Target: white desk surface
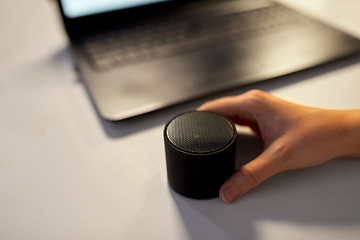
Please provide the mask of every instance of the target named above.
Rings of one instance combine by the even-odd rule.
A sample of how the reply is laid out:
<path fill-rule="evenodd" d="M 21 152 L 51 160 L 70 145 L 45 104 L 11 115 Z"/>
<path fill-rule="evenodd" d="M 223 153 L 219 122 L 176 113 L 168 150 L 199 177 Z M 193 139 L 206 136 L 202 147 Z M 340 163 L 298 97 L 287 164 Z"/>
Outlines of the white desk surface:
<path fill-rule="evenodd" d="M 54 240 L 58 239 L 75 240 L 84 239 L 88 240 L 149 239 L 225 239 L 259 240 L 304 239 L 360 239 L 360 161 L 356 159 L 339 159 L 315 168 L 281 173 L 268 180 L 233 204 L 225 204 L 218 198 L 202 201 L 187 199 L 173 192 L 167 185 L 162 132 L 164 124 L 178 113 L 195 108 L 207 99 L 202 99 L 124 122 L 113 123 L 102 120 L 97 113 L 88 96 L 81 80 L 74 71 L 66 37 L 58 17 L 55 2 L 42 0 L 2 0 L 0 4 L 0 240 Z M 320 107 L 345 109 L 360 108 L 360 57 L 349 59 L 279 80 L 264 82 L 207 98 L 239 94 L 251 88 L 262 89 L 282 98 L 302 104 Z M 360 0 L 282 0 L 315 17 L 360 37 Z M 249 160 L 259 152 L 259 141 L 254 137 L 244 134 L 240 139 L 238 161 Z"/>

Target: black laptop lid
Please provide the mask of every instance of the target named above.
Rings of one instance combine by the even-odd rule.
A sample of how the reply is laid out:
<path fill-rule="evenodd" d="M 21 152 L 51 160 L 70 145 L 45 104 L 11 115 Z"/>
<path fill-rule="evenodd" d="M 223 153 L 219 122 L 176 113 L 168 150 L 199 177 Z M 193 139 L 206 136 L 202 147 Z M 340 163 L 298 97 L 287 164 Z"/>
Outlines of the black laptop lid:
<path fill-rule="evenodd" d="M 157 17 L 167 13 L 173 9 L 177 9 L 181 5 L 191 2 L 195 2 L 199 0 L 95 0 L 91 1 L 85 0 L 58 0 L 66 30 L 71 40 L 90 32 L 94 32 L 108 28 L 118 27 L 118 26 L 131 24 L 135 22 L 142 21 Z"/>
<path fill-rule="evenodd" d="M 171 0 L 103 0 L 99 1 L 77 0 L 61 0 L 63 8 L 64 14 L 67 18 L 76 18 L 81 17 L 98 14 L 108 12 L 125 9 L 136 7 L 163 2 L 169 1 Z"/>

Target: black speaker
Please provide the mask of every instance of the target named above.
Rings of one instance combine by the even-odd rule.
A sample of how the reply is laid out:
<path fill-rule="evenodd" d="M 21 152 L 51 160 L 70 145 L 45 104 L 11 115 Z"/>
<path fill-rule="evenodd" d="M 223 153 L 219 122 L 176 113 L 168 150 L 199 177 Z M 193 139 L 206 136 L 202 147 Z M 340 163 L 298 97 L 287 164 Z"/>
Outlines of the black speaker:
<path fill-rule="evenodd" d="M 217 197 L 221 186 L 232 174 L 235 169 L 236 138 L 237 134 L 235 125 L 226 117 L 217 113 L 202 111 L 191 111 L 179 115 L 175 117 L 166 124 L 164 130 L 164 136 L 166 160 L 168 182 L 172 189 L 178 193 L 189 198 L 202 199 Z"/>

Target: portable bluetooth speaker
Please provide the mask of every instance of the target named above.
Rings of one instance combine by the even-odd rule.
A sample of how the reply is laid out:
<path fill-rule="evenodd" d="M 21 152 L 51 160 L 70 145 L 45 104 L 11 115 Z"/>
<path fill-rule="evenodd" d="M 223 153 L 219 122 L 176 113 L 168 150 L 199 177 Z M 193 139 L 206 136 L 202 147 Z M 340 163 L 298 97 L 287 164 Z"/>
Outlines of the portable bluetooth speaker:
<path fill-rule="evenodd" d="M 231 175 L 235 169 L 236 138 L 237 134 L 235 125 L 226 117 L 217 113 L 201 111 L 191 111 L 179 115 L 175 117 L 167 123 L 164 129 L 164 137 L 168 182 L 172 189 L 178 193 L 189 198 L 202 199 L 217 197 L 219 190 L 222 185 Z"/>

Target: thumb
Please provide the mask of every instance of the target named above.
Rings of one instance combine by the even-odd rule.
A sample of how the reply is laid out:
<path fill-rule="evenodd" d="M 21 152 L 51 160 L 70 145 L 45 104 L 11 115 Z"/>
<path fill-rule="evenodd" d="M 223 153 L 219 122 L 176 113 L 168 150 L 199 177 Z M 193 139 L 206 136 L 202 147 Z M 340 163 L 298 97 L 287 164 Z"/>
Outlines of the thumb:
<path fill-rule="evenodd" d="M 223 184 L 219 191 L 219 195 L 222 200 L 227 203 L 230 203 L 258 185 L 262 182 L 270 177 L 280 171 L 276 169 L 274 169 L 274 165 L 265 152 L 264 152 L 253 160 L 239 169 Z"/>

